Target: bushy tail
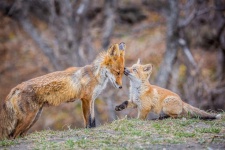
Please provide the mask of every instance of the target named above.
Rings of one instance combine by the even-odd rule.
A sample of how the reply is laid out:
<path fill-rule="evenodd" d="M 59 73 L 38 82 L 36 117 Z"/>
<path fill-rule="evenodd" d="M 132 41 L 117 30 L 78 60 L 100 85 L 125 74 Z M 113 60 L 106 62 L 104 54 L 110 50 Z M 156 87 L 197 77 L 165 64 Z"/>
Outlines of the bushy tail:
<path fill-rule="evenodd" d="M 198 118 L 207 120 L 208 119 L 221 119 L 221 114 L 211 114 L 202 110 L 201 110 L 186 103 L 183 103 L 183 113 L 187 115 L 190 115 L 192 117 L 196 117 Z"/>
<path fill-rule="evenodd" d="M 0 107 L 0 140 L 8 139 L 10 135 L 15 128 L 16 122 L 16 120 L 12 104 L 11 103 L 6 101 L 7 102 L 3 102 L 3 103 Z"/>

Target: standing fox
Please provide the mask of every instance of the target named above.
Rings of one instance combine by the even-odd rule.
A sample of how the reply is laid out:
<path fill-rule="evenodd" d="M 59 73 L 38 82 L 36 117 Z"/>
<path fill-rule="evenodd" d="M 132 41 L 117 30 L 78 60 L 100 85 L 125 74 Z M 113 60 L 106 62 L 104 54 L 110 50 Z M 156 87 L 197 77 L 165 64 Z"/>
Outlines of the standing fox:
<path fill-rule="evenodd" d="M 107 52 L 102 52 L 91 65 L 89 65 L 79 68 L 73 67 L 68 69 L 64 71 L 59 71 L 55 72 L 39 77 L 29 80 L 20 84 L 13 88 L 2 104 L 0 110 L 0 139 L 11 138 L 15 138 L 19 136 L 24 136 L 29 129 L 38 119 L 41 113 L 42 109 L 45 105 L 56 106 L 64 102 L 71 102 L 80 99 L 82 102 L 82 107 L 85 127 L 95 127 L 94 102 L 97 97 L 102 91 L 105 87 L 109 79 L 116 88 L 122 88 L 122 78 L 124 70 L 124 62 L 125 46 L 124 42 L 119 44 L 115 44 L 110 47 Z"/>
<path fill-rule="evenodd" d="M 130 79 L 130 98 L 129 100 L 124 102 L 115 108 L 116 111 L 120 111 L 128 107 L 134 108 L 137 107 L 138 109 L 138 118 L 145 119 L 146 119 L 147 116 L 149 112 L 153 112 L 157 114 L 164 113 L 162 114 L 167 115 L 163 117 L 170 117 L 175 118 L 189 115 L 192 117 L 198 117 L 202 119 L 218 119 L 222 117 L 219 113 L 218 115 L 210 114 L 204 111 L 194 107 L 182 101 L 180 97 L 176 94 L 171 91 L 159 87 L 154 85 L 149 84 L 149 78 L 152 72 L 152 68 L 153 68 L 152 64 L 142 65 L 141 66 L 140 61 L 139 59 L 136 65 L 135 63 L 132 67 L 128 68 L 125 68 L 124 74 Z"/>

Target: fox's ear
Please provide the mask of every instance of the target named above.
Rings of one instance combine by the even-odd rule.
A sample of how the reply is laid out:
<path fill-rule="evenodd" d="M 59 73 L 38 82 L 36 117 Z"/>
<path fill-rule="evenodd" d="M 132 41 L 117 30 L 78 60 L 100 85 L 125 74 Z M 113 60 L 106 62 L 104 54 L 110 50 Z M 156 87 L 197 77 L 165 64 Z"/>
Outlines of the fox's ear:
<path fill-rule="evenodd" d="M 139 57 L 136 64 L 141 64 L 141 61 Z"/>
<path fill-rule="evenodd" d="M 119 45 L 119 50 L 120 50 L 124 51 L 126 47 L 126 44 L 123 42 L 122 41 Z"/>
<path fill-rule="evenodd" d="M 145 65 L 143 70 L 147 72 L 152 71 L 153 65 L 152 64 L 148 64 L 146 65 Z"/>
<path fill-rule="evenodd" d="M 111 56 L 115 56 L 119 55 L 119 50 L 118 52 L 119 47 L 118 44 L 115 44 L 111 46 L 110 47 L 108 50 L 108 54 Z"/>

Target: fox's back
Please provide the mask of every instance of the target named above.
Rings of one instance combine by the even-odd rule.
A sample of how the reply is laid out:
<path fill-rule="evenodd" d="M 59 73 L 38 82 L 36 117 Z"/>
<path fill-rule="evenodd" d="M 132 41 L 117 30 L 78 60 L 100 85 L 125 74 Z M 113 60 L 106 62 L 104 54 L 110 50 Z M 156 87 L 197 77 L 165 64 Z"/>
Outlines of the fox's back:
<path fill-rule="evenodd" d="M 59 71 L 47 74 L 24 82 L 18 85 L 14 88 L 11 91 L 6 100 L 9 99 L 16 93 L 20 93 L 22 99 L 26 99 L 30 97 L 35 97 L 35 100 L 41 103 L 42 102 L 47 102 L 51 105 L 57 105 L 61 103 L 62 101 L 67 100 L 74 99 L 76 94 L 76 88 L 73 84 L 72 76 L 77 70 L 78 69 L 74 68 L 67 71 Z"/>
<path fill-rule="evenodd" d="M 172 96 L 173 98 L 173 96 L 177 97 L 178 95 L 169 90 L 159 87 L 155 85 L 150 85 L 150 83 L 147 87 L 147 89 L 144 89 L 141 93 L 140 97 L 142 101 L 142 105 L 148 109 L 152 109 L 152 111 L 158 114 L 161 111 L 163 102 L 166 98 Z"/>
<path fill-rule="evenodd" d="M 162 100 L 169 96 L 178 96 L 179 97 L 177 94 L 171 91 L 161 87 L 155 85 L 151 85 L 152 89 L 154 89 L 158 92 L 155 92 L 160 96 L 160 100 L 161 98 Z"/>

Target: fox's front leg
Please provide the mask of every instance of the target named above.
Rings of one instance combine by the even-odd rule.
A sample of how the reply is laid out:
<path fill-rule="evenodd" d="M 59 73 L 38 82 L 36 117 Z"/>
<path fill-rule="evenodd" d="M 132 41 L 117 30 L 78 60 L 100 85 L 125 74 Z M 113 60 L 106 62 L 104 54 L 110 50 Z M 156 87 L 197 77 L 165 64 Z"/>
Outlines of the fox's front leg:
<path fill-rule="evenodd" d="M 93 100 L 83 99 L 82 100 L 82 107 L 84 120 L 84 124 L 86 128 L 89 128 L 96 127 L 94 112 L 94 102 Z"/>
<path fill-rule="evenodd" d="M 115 107 L 116 112 L 117 111 L 120 111 L 127 108 L 134 108 L 138 106 L 130 100 L 126 100 L 128 101 L 125 101 L 121 104 Z"/>

